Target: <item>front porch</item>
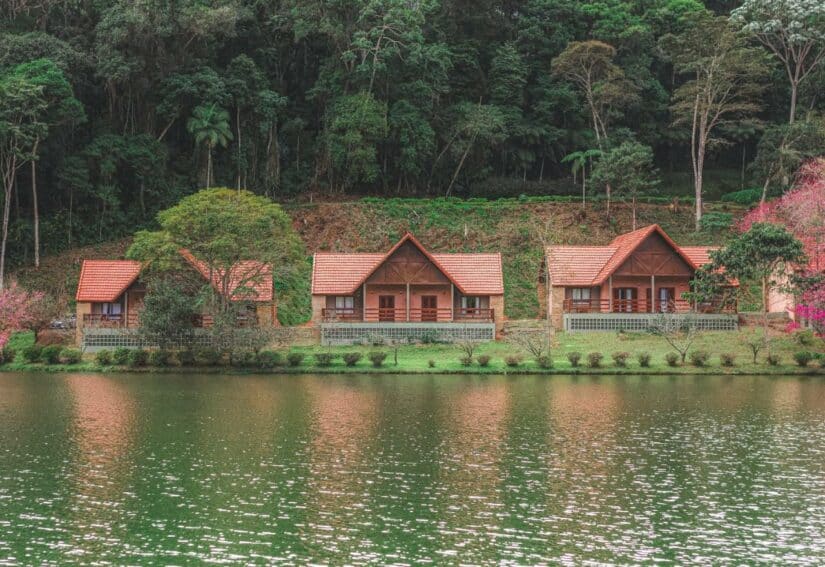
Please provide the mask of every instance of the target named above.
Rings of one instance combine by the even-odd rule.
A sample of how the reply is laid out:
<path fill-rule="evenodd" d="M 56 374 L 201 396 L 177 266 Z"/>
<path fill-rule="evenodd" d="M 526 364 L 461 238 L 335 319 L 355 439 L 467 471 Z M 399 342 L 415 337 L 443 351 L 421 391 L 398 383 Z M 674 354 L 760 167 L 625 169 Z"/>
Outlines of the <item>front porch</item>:
<path fill-rule="evenodd" d="M 480 322 L 493 323 L 495 315 L 494 308 L 441 308 L 435 307 L 395 308 L 385 307 L 356 309 L 352 308 L 322 308 L 323 323 L 354 323 L 358 322 L 385 323 L 417 323 L 440 322 L 452 323 L 459 322 Z"/>

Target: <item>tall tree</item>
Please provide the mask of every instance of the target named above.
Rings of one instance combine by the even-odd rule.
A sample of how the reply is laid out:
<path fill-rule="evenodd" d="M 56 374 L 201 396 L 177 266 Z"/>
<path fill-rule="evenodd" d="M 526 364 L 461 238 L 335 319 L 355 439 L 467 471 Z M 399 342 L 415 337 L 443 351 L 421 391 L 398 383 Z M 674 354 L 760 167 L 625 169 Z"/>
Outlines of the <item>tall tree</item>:
<path fill-rule="evenodd" d="M 695 231 L 700 230 L 704 192 L 703 179 L 706 155 L 709 149 L 725 144 L 720 128 L 729 122 L 752 116 L 761 108 L 761 95 L 765 88 L 762 79 L 768 66 L 763 51 L 748 46 L 746 38 L 731 28 L 727 18 L 714 16 L 704 12 L 688 16 L 689 23 L 681 34 L 662 37 L 661 45 L 672 61 L 676 72 L 690 78 L 674 92 L 671 108 L 674 125 L 687 125 L 691 134 L 690 147 L 694 181 L 695 211 Z"/>
<path fill-rule="evenodd" d="M 599 158 L 603 152 L 598 149 L 591 149 L 587 150 L 573 152 L 565 156 L 560 163 L 570 163 L 572 172 L 574 177 L 574 183 L 578 173 L 581 173 L 582 193 L 582 210 L 586 205 L 586 191 L 587 167 L 592 164 L 593 160 Z"/>
<path fill-rule="evenodd" d="M 632 226 L 636 230 L 637 220 L 637 200 L 639 196 L 654 189 L 658 184 L 657 174 L 653 162 L 653 153 L 650 147 L 634 141 L 629 141 L 611 148 L 603 154 L 597 162 L 591 175 L 594 181 L 612 185 L 618 194 L 631 198 Z"/>
<path fill-rule="evenodd" d="M 795 120 L 799 87 L 825 59 L 825 4 L 820 0 L 745 0 L 740 7 L 732 11 L 731 20 L 751 34 L 781 61 L 790 84 L 791 96 L 789 115 L 789 123 L 793 124 Z"/>
<path fill-rule="evenodd" d="M 196 145 L 204 145 L 207 155 L 206 180 L 206 188 L 211 187 L 213 179 L 213 151 L 216 146 L 226 147 L 229 141 L 233 139 L 229 123 L 229 115 L 227 111 L 214 104 L 209 106 L 199 106 L 194 109 L 191 117 L 187 122 L 187 129 L 194 138 Z"/>

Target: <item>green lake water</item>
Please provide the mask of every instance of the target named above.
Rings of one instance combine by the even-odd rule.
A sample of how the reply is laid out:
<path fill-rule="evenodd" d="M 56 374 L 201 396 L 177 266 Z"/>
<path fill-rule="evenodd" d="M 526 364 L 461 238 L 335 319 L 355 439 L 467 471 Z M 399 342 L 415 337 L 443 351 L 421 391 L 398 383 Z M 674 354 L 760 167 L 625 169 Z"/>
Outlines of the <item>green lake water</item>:
<path fill-rule="evenodd" d="M 674 377 L 242 376 L 0 374 L 0 564 L 157 564 L 246 563 L 411 564 L 672 563 L 825 564 L 825 380 L 814 377 Z"/>

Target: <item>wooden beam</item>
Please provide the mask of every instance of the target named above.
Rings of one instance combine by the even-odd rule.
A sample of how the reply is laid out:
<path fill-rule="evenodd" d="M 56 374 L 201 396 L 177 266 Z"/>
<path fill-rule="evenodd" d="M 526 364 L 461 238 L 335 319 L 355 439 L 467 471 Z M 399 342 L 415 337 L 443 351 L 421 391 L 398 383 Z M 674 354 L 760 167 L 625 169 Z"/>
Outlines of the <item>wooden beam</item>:
<path fill-rule="evenodd" d="M 409 322 L 410 320 L 410 284 L 408 281 L 406 284 L 406 321 Z"/>

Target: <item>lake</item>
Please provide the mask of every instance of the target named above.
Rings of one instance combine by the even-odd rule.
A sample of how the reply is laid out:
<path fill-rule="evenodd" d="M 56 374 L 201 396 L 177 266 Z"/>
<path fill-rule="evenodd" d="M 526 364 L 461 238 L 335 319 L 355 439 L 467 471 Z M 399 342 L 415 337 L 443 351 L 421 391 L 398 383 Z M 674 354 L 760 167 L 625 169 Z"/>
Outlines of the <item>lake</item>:
<path fill-rule="evenodd" d="M 354 563 L 517 564 L 603 562 L 822 564 L 825 560 L 825 380 L 815 377 L 641 377 L 289 376 L 0 374 L 0 564 L 131 563 L 187 564 L 198 563 Z"/>

